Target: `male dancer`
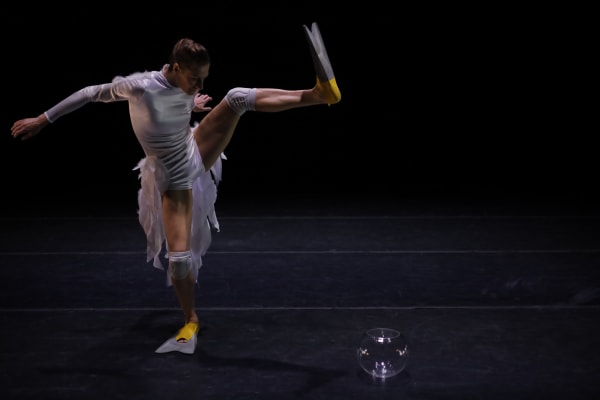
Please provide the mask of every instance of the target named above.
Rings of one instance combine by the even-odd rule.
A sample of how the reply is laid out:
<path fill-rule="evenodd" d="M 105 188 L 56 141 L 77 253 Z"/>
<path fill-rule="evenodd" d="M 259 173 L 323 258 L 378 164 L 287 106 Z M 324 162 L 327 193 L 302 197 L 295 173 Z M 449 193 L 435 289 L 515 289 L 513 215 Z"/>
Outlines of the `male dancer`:
<path fill-rule="evenodd" d="M 91 102 L 104 102 L 127 101 L 133 130 L 145 154 L 137 167 L 140 171 L 141 187 L 138 198 L 139 208 L 139 220 L 147 237 L 147 261 L 154 260 L 154 266 L 163 269 L 159 254 L 165 241 L 168 258 L 167 284 L 172 285 L 184 316 L 184 324 L 177 334 L 158 348 L 157 352 L 177 351 L 188 354 L 195 352 L 198 328 L 198 316 L 195 309 L 195 288 L 202 259 L 211 242 L 211 228 L 219 228 L 213 208 L 216 198 L 216 186 L 220 180 L 221 158 L 241 117 L 246 111 L 277 112 L 295 108 L 336 103 L 342 100 L 317 23 L 313 23 L 310 29 L 304 25 L 317 76 L 316 84 L 313 88 L 300 90 L 285 90 L 273 88 L 235 88 L 230 90 L 222 101 L 213 108 L 206 105 L 212 98 L 200 92 L 209 73 L 210 59 L 205 47 L 191 39 L 183 38 L 174 45 L 168 62 L 160 70 L 133 74 L 126 77 L 117 77 L 111 82 L 87 87 L 75 92 L 37 117 L 18 120 L 12 126 L 11 133 L 14 138 L 29 139 L 38 134 L 45 126 Z M 197 126 L 190 127 L 191 114 L 193 112 L 208 112 Z"/>

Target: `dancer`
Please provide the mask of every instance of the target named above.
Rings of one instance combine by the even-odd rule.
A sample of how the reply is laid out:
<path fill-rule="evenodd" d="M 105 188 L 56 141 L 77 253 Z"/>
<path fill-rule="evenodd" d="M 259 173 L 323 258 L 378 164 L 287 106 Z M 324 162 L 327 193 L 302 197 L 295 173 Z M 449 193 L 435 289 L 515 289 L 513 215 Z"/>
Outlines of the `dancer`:
<path fill-rule="evenodd" d="M 91 102 L 103 102 L 128 101 L 132 128 L 146 156 L 138 163 L 141 186 L 138 195 L 139 219 L 147 238 L 147 262 L 152 261 L 156 268 L 164 269 L 159 257 L 164 243 L 168 259 L 167 284 L 172 285 L 184 317 L 183 327 L 155 351 L 159 352 L 176 351 L 188 354 L 195 353 L 199 319 L 195 307 L 195 288 L 202 257 L 210 246 L 212 229 L 220 229 L 214 208 L 225 150 L 241 117 L 246 111 L 279 112 L 294 108 L 339 103 L 341 96 L 317 24 L 313 23 L 311 27 L 304 26 L 316 72 L 316 85 L 310 89 L 290 90 L 271 88 L 233 88 L 213 109 L 207 105 L 213 98 L 200 93 L 209 74 L 210 60 L 207 50 L 204 46 L 188 38 L 180 39 L 174 46 L 167 64 L 159 70 L 133 74 L 125 77 L 117 77 L 110 83 L 89 86 L 77 91 L 36 117 L 17 120 L 11 128 L 12 137 L 24 140 L 32 138 L 49 124 Z M 192 112 L 208 112 L 195 127 L 190 126 Z"/>

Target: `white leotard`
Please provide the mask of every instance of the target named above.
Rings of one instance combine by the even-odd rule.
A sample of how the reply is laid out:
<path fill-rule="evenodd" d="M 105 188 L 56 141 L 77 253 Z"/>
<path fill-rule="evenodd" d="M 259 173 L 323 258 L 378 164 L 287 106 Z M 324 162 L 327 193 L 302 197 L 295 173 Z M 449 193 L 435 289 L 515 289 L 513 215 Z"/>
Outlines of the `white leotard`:
<path fill-rule="evenodd" d="M 150 71 L 152 72 L 137 73 L 124 77 L 117 77 L 111 83 L 89 86 L 74 93 L 47 111 L 46 116 L 51 123 L 60 117 L 77 109 L 90 102 L 105 102 L 128 101 L 131 122 L 135 134 L 146 155 L 150 157 L 157 157 L 164 165 L 168 173 L 168 189 L 188 189 L 192 187 L 193 176 L 202 165 L 194 165 L 194 141 L 190 125 L 191 112 L 194 105 L 194 96 L 186 94 L 182 89 L 172 86 L 161 71 Z"/>
<path fill-rule="evenodd" d="M 205 171 L 201 159 L 190 125 L 191 114 L 194 104 L 194 97 L 171 85 L 161 71 L 151 71 L 129 75 L 125 77 L 116 77 L 111 83 L 89 86 L 74 93 L 45 112 L 50 123 L 90 102 L 105 102 L 128 101 L 131 122 L 135 134 L 146 155 L 136 167 L 140 172 L 141 188 L 138 195 L 139 219 L 147 237 L 147 261 L 154 260 L 153 265 L 157 268 L 165 270 L 159 258 L 165 239 L 162 218 L 161 194 L 167 189 L 192 189 L 194 202 L 191 241 L 192 259 L 196 275 L 202 263 L 202 258 L 211 243 L 211 229 L 220 230 L 214 207 L 217 195 L 217 185 L 221 178 L 221 159 L 226 159 L 223 153 L 209 172 Z M 171 284 L 169 273 L 167 275 L 167 285 Z"/>

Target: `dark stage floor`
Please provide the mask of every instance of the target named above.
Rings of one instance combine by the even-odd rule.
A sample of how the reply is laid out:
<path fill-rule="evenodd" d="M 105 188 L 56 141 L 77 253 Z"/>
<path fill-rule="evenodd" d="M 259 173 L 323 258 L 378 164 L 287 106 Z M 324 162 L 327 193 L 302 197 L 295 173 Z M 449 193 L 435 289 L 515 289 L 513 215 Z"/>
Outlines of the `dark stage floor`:
<path fill-rule="evenodd" d="M 448 200 L 405 201 L 402 196 L 366 202 L 337 198 L 245 202 L 222 202 L 217 208 L 222 231 L 216 233 L 201 270 L 196 299 L 202 326 L 195 355 L 175 353 L 157 354 L 153 351 L 183 322 L 171 288 L 165 286 L 165 273 L 145 263 L 145 241 L 133 207 L 107 208 L 105 203 L 78 210 L 42 205 L 26 211 L 18 210 L 3 216 L 0 243 L 3 266 L 0 270 L 1 366 L 1 399 L 329 399 L 461 399 L 598 399 L 600 395 L 600 214 L 594 204 L 533 201 L 517 197 L 508 202 Z M 400 330 L 408 341 L 410 354 L 405 370 L 387 380 L 372 378 L 358 366 L 356 351 L 365 331 L 378 326 Z"/>

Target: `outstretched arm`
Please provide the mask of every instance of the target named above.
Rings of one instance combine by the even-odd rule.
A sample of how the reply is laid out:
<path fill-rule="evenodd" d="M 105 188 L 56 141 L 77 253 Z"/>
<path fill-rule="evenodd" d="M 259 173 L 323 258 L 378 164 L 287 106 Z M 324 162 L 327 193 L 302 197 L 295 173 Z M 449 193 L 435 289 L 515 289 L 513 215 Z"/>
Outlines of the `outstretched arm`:
<path fill-rule="evenodd" d="M 80 108 L 90 102 L 110 102 L 127 100 L 128 96 L 135 95 L 137 87 L 135 81 L 120 80 L 118 83 L 104 84 L 86 87 L 72 94 L 45 112 L 34 118 L 27 118 L 16 121 L 11 128 L 11 135 L 15 138 L 21 138 L 21 140 L 26 140 L 35 136 L 46 126 L 59 118 Z M 141 90 L 137 88 L 137 93 Z"/>

